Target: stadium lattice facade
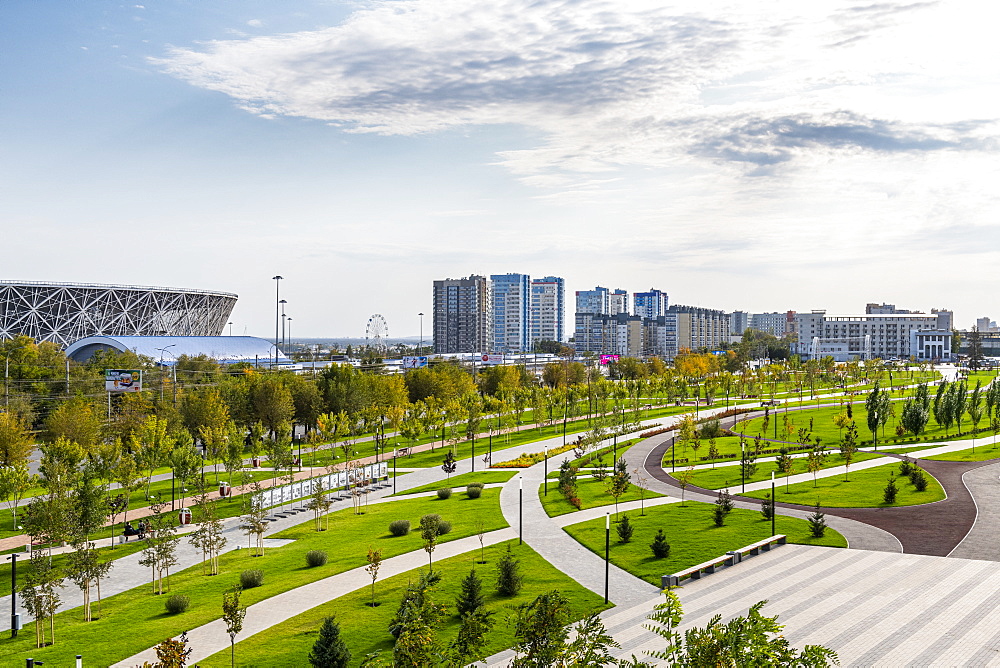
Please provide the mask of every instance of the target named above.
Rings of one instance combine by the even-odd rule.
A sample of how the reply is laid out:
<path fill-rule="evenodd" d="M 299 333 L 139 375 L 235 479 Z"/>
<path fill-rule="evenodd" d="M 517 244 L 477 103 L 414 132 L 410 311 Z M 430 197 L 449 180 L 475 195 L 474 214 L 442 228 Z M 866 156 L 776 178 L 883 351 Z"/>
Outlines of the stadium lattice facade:
<path fill-rule="evenodd" d="M 26 334 L 37 341 L 52 341 L 65 346 L 81 338 L 94 335 L 145 336 L 217 336 L 222 333 L 237 300 L 237 294 L 198 290 L 120 285 L 0 281 L 0 339 Z"/>

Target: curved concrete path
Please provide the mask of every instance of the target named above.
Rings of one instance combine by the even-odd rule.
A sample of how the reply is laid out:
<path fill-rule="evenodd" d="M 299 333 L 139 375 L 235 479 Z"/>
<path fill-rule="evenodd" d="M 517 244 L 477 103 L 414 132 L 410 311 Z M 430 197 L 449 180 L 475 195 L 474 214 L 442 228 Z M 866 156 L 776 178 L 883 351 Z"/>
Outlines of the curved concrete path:
<path fill-rule="evenodd" d="M 994 460 L 963 474 L 963 482 L 970 492 L 978 514 L 968 532 L 948 556 L 960 558 L 996 561 L 1000 561 L 1000 545 L 997 538 L 1000 534 L 1000 462 Z"/>

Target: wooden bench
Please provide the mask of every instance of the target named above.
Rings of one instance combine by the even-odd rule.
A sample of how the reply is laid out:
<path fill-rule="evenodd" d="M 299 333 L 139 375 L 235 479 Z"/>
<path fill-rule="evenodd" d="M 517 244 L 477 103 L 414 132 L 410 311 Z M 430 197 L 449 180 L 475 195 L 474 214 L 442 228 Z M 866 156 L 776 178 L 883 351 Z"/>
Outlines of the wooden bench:
<path fill-rule="evenodd" d="M 700 579 L 702 575 L 715 573 L 717 569 L 732 566 L 741 562 L 745 556 L 755 556 L 764 551 L 768 551 L 774 546 L 786 544 L 787 535 L 775 535 L 739 549 L 728 552 L 724 555 L 672 574 L 661 576 L 661 588 L 668 589 L 675 586 L 679 586 L 682 581 L 689 579 Z"/>
<path fill-rule="evenodd" d="M 410 448 L 408 447 L 398 448 L 397 455 L 398 457 L 409 456 L 410 452 Z"/>

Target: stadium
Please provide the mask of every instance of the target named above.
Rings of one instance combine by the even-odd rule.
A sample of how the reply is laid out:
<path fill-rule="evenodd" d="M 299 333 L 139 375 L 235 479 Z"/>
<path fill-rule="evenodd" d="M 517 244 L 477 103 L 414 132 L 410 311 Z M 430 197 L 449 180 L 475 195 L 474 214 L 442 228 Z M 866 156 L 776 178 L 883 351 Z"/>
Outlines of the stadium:
<path fill-rule="evenodd" d="M 65 347 L 77 340 L 91 336 L 217 336 L 222 334 L 238 298 L 236 294 L 215 291 L 126 285 L 114 285 L 20 281 L 0 281 L 0 339 L 26 335 L 37 341 L 53 341 Z"/>

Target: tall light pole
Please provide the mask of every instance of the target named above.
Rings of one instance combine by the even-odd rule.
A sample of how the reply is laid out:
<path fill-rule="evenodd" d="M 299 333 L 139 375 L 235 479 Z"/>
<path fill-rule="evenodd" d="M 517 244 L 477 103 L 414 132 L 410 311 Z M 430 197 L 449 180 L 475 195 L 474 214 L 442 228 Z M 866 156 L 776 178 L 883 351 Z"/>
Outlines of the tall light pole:
<path fill-rule="evenodd" d="M 281 343 L 283 350 L 286 348 L 286 342 L 285 338 L 286 328 L 286 322 L 285 305 L 287 301 L 282 299 L 279 302 L 281 309 Z"/>
<path fill-rule="evenodd" d="M 519 479 L 519 545 L 523 544 L 523 476 L 519 476 L 518 481 Z"/>
<path fill-rule="evenodd" d="M 286 320 L 288 329 L 287 332 L 288 343 L 290 344 L 291 340 L 292 340 L 291 327 L 292 317 L 288 316 Z"/>
<path fill-rule="evenodd" d="M 423 339 L 423 318 L 424 314 L 421 312 L 417 314 L 420 318 L 420 341 L 417 355 L 419 356 L 422 355 Z"/>
<path fill-rule="evenodd" d="M 159 365 L 161 370 L 160 402 L 162 403 L 164 398 L 163 393 L 163 382 L 164 378 L 163 367 L 163 356 L 166 350 L 170 348 L 174 347 L 178 344 L 171 344 L 161 348 L 154 348 L 161 352 Z"/>
<path fill-rule="evenodd" d="M 609 594 L 609 560 L 610 538 L 610 511 L 606 515 L 606 529 L 605 562 L 605 576 L 604 599 L 605 604 L 608 604 Z"/>
<path fill-rule="evenodd" d="M 229 335 L 232 336 L 232 330 L 233 322 L 230 321 L 228 324 L 229 326 Z"/>
<path fill-rule="evenodd" d="M 772 536 L 776 535 L 775 525 L 776 519 L 775 489 L 775 473 L 773 470 L 771 473 L 771 480 L 772 484 L 771 497 L 772 504 L 771 505 L 772 516 L 771 520 L 772 530 L 771 534 Z"/>
<path fill-rule="evenodd" d="M 878 415 L 877 411 L 873 411 L 874 422 L 873 437 L 873 441 L 874 451 L 877 451 L 877 439 L 878 419 Z"/>
<path fill-rule="evenodd" d="M 277 347 L 278 343 L 280 315 L 279 317 L 280 281 L 284 278 L 278 274 L 272 278 L 276 283 L 276 309 L 275 332 L 275 343 L 274 366 L 277 367 L 278 359 L 278 351 Z"/>

